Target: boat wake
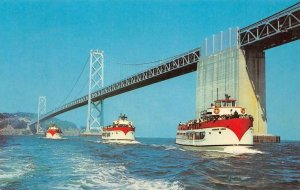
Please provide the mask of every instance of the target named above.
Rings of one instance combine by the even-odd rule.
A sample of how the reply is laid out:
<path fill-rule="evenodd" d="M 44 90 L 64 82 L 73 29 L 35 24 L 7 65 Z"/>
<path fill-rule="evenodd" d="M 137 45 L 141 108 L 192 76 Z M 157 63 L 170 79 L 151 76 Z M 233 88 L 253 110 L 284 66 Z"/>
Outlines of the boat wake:
<path fill-rule="evenodd" d="M 176 150 L 187 151 L 177 146 L 173 145 L 165 145 L 151 144 L 150 146 L 157 148 L 163 148 L 165 150 Z"/>
<path fill-rule="evenodd" d="M 76 166 L 72 168 L 75 174 L 82 177 L 75 178 L 71 180 L 66 184 L 57 184 L 55 188 L 62 189 L 128 189 L 132 190 L 137 189 L 169 189 L 173 190 L 182 189 L 181 184 L 177 181 L 172 182 L 160 179 L 149 180 L 147 179 L 143 179 L 139 177 L 128 174 L 127 169 L 124 164 L 108 163 L 98 163 L 90 159 L 78 157 L 74 157 L 69 160 Z"/>
<path fill-rule="evenodd" d="M 115 140 L 109 140 L 105 141 L 102 141 L 102 143 L 107 144 L 142 144 L 138 141 L 129 141 Z"/>
<path fill-rule="evenodd" d="M 10 147 L 6 150 L 1 150 L 0 148 L 0 189 L 6 189 L 6 186 L 13 183 L 17 183 L 19 180 L 25 176 L 27 176 L 30 172 L 34 171 L 34 164 L 33 164 L 30 156 L 26 157 L 25 158 L 25 159 L 19 159 L 19 156 L 14 156 L 11 155 L 11 154 L 19 151 L 19 149 L 13 146 L 11 147 Z M 24 155 L 20 155 L 20 157 L 24 157 Z"/>
<path fill-rule="evenodd" d="M 223 151 L 219 151 L 221 152 L 231 154 L 237 155 L 244 154 L 263 154 L 263 152 L 258 150 L 252 149 L 248 147 L 237 146 L 234 146 L 230 147 L 225 147 Z"/>
<path fill-rule="evenodd" d="M 31 163 L 25 164 L 26 163 L 22 163 L 22 165 L 17 164 L 13 165 L 12 163 L 9 167 L 1 167 L 0 170 L 0 189 L 11 183 L 17 182 L 18 180 L 24 176 L 26 176 L 29 172 L 33 171 L 33 167 L 34 168 Z"/>
<path fill-rule="evenodd" d="M 217 147 L 196 147 L 184 146 L 185 151 L 186 150 L 200 152 L 209 152 L 224 153 L 229 155 L 233 155 L 250 154 L 264 154 L 264 152 L 250 148 L 250 147 L 241 146 L 237 146 Z"/>
<path fill-rule="evenodd" d="M 39 137 L 39 138 L 53 140 L 67 140 L 69 138 L 60 137 L 62 138 L 51 138 L 43 137 Z"/>

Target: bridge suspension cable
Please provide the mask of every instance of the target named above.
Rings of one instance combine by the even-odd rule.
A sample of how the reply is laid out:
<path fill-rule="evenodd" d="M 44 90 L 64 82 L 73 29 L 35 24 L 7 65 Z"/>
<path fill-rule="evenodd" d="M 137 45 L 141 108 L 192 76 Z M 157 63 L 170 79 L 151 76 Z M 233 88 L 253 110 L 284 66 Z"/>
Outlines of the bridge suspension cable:
<path fill-rule="evenodd" d="M 126 61 L 119 61 L 115 58 L 110 57 L 109 59 L 111 59 L 110 64 L 119 66 L 117 71 L 119 72 L 118 76 L 120 77 L 116 80 L 114 82 L 121 80 L 127 77 L 140 72 L 146 69 L 148 69 L 158 64 L 160 64 L 169 60 L 176 59 L 177 56 L 172 56 L 170 57 L 166 57 L 159 59 L 150 61 L 138 62 L 125 60 Z M 136 62 L 134 63 L 123 63 L 125 62 Z M 125 59 L 121 59 L 123 60 Z"/>
<path fill-rule="evenodd" d="M 87 78 L 80 89 L 76 94 L 78 95 L 82 95 L 80 94 L 82 93 L 84 89 L 88 87 L 89 78 Z M 87 91 L 87 90 L 86 89 L 86 91 Z"/>
<path fill-rule="evenodd" d="M 122 65 L 127 66 L 136 66 L 145 65 L 149 65 L 155 63 L 159 63 L 164 62 L 168 60 L 173 59 L 178 56 L 171 56 L 173 57 L 169 57 L 157 60 L 144 62 L 138 63 L 129 63 L 131 64 L 116 62 L 111 62 L 110 64 Z"/>
<path fill-rule="evenodd" d="M 73 86 L 67 95 L 61 103 L 60 105 L 61 105 L 65 104 L 68 99 L 75 88 L 75 87 L 79 81 L 86 67 L 89 62 L 89 58 L 88 56 L 83 67 L 82 68 L 80 73 L 75 82 Z M 86 85 L 86 84 L 87 83 L 83 84 Z"/>

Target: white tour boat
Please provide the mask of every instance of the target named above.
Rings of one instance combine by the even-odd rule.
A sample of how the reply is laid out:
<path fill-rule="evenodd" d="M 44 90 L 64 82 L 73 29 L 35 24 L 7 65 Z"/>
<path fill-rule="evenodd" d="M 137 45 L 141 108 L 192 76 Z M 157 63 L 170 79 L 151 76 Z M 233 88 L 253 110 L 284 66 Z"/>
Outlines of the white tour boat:
<path fill-rule="evenodd" d="M 253 117 L 246 114 L 245 108 L 236 105 L 236 100 L 232 99 L 226 93 L 225 99 L 221 100 L 216 100 L 214 105 L 213 103 L 210 108 L 202 112 L 201 117 L 194 120 L 191 120 L 186 123 L 180 123 L 177 129 L 176 142 L 177 144 L 182 145 L 199 147 L 206 146 L 252 146 L 253 144 Z"/>
<path fill-rule="evenodd" d="M 62 132 L 60 128 L 58 126 L 54 124 L 50 124 L 47 129 L 46 134 L 46 138 L 53 139 L 61 139 L 62 137 Z"/>
<path fill-rule="evenodd" d="M 135 127 L 134 127 L 132 122 L 128 120 L 127 121 L 127 117 L 124 113 L 124 115 L 121 114 L 117 120 L 113 121 L 113 124 L 102 128 L 102 140 L 106 142 L 121 142 L 119 143 L 126 142 L 131 142 L 135 141 Z"/>

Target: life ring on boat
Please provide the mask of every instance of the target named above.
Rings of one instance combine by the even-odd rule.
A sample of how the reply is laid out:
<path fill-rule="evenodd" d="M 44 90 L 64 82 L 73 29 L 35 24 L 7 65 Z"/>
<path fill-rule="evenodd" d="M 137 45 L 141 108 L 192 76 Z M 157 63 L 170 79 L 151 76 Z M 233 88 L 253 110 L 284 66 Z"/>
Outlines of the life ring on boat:
<path fill-rule="evenodd" d="M 215 114 L 219 114 L 220 110 L 219 108 L 215 108 L 214 111 Z"/>
<path fill-rule="evenodd" d="M 242 108 L 241 111 L 242 114 L 245 114 L 245 108 Z"/>

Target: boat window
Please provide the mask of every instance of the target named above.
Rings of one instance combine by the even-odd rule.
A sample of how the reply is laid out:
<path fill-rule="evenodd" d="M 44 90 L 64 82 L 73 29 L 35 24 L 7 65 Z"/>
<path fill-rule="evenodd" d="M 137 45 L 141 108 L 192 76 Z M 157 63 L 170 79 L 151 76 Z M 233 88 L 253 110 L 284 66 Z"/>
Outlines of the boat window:
<path fill-rule="evenodd" d="M 184 139 L 188 139 L 188 134 L 184 134 Z"/>
<path fill-rule="evenodd" d="M 204 139 L 205 135 L 205 132 L 200 132 L 200 139 Z"/>
<path fill-rule="evenodd" d="M 200 140 L 201 139 L 200 136 L 200 132 L 196 132 L 198 133 L 195 133 L 195 140 Z"/>
<path fill-rule="evenodd" d="M 194 133 L 191 133 L 189 139 L 192 140 L 193 140 L 194 136 Z"/>
<path fill-rule="evenodd" d="M 235 102 L 233 100 L 232 105 L 234 108 L 235 106 Z"/>
<path fill-rule="evenodd" d="M 187 133 L 187 139 L 189 140 L 193 140 L 193 135 L 194 137 L 193 133 Z"/>
<path fill-rule="evenodd" d="M 199 140 L 200 138 L 200 134 L 201 133 L 197 132 L 195 134 L 195 140 Z"/>
<path fill-rule="evenodd" d="M 196 132 L 195 135 L 195 140 L 200 140 L 204 138 L 205 136 L 205 132 Z"/>
<path fill-rule="evenodd" d="M 222 102 L 219 101 L 215 102 L 215 107 L 221 107 L 221 103 Z"/>

